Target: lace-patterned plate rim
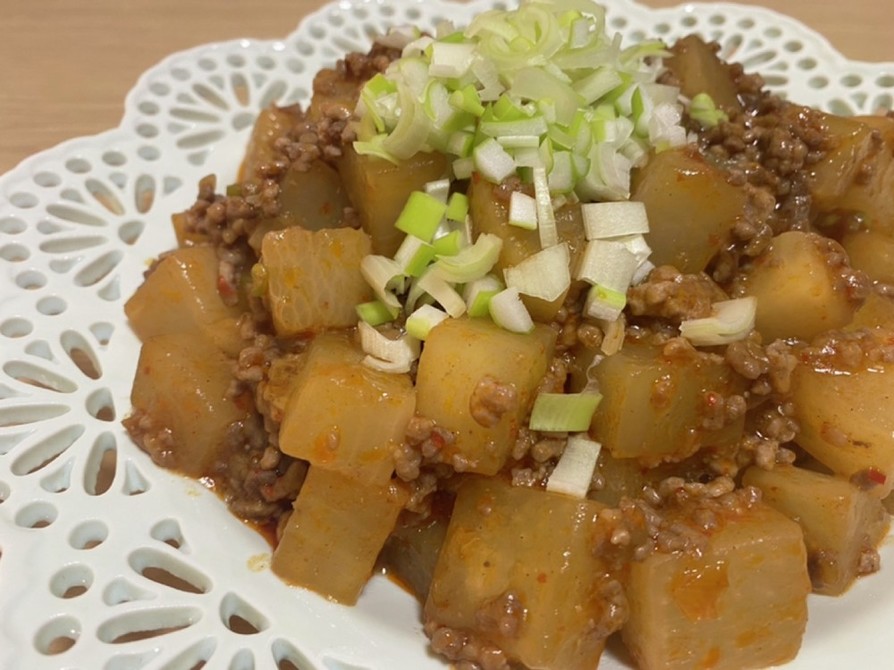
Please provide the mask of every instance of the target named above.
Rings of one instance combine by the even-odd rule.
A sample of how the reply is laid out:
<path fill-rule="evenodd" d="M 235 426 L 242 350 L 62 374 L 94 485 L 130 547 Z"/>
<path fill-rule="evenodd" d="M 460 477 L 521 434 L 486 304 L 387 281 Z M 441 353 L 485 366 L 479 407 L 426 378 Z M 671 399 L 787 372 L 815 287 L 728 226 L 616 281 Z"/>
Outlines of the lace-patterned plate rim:
<path fill-rule="evenodd" d="M 221 183 L 233 175 L 255 112 L 266 102 L 306 101 L 315 71 L 351 49 L 365 48 L 371 35 L 396 22 L 431 26 L 446 16 L 461 24 L 474 13 L 493 6 L 488 0 L 456 6 L 445 2 L 345 0 L 308 15 L 293 34 L 279 41 L 237 40 L 198 47 L 172 55 L 144 74 L 127 97 L 121 126 L 100 135 L 72 140 L 31 158 L 0 179 L 0 399 L 0 611 L 16 613 L 0 619 L 0 668 L 103 667 L 107 668 L 254 667 L 296 667 L 306 670 L 438 669 L 445 665 L 427 655 L 413 600 L 383 578 L 374 579 L 357 608 L 343 608 L 280 583 L 268 571 L 269 549 L 260 536 L 231 517 L 214 495 L 197 484 L 157 468 L 128 439 L 119 422 L 126 412 L 138 344 L 126 326 L 121 306 L 139 282 L 148 260 L 173 244 L 168 215 L 190 204 L 198 177 L 219 170 Z M 624 0 L 609 5 L 609 26 L 631 40 L 653 35 L 669 39 L 694 30 L 719 41 L 725 54 L 767 74 L 769 85 L 797 100 L 843 113 L 866 113 L 889 104 L 894 84 L 891 65 L 847 62 L 822 37 L 776 12 L 731 4 L 697 4 L 655 11 Z M 843 659 L 876 668 L 886 658 L 884 621 L 894 615 L 894 575 L 885 571 L 856 585 L 843 599 L 811 599 L 811 620 L 803 652 L 792 668 L 836 667 Z M 625 667 L 613 655 L 601 667 Z M 891 545 L 884 545 L 883 562 L 891 560 Z M 844 632 L 839 621 L 852 621 Z"/>

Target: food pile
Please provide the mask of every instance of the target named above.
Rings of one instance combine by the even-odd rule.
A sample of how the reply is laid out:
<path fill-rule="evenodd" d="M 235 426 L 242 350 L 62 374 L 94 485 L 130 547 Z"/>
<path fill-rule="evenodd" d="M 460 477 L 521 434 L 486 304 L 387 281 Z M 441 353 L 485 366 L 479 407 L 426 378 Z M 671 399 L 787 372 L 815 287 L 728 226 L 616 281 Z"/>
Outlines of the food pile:
<path fill-rule="evenodd" d="M 340 603 L 354 604 L 374 571 L 385 570 L 419 598 L 432 650 L 462 669 L 591 670 L 615 633 L 640 668 L 755 668 L 787 662 L 796 655 L 807 623 L 807 594 L 841 595 L 858 577 L 879 570 L 877 547 L 888 531 L 887 501 L 894 477 L 894 117 L 842 118 L 782 100 L 698 37 L 628 46 L 606 31 L 604 9 L 588 0 L 525 0 L 518 9 L 486 12 L 461 29 L 445 23 L 433 35 L 402 27 L 317 74 L 310 105 L 266 108 L 258 117 L 237 181 L 220 190 L 213 175 L 202 179 L 194 206 L 172 217 L 179 247 L 158 257 L 125 310 L 142 344 L 126 428 L 154 461 L 213 486 L 234 513 L 269 535 L 276 575 Z"/>

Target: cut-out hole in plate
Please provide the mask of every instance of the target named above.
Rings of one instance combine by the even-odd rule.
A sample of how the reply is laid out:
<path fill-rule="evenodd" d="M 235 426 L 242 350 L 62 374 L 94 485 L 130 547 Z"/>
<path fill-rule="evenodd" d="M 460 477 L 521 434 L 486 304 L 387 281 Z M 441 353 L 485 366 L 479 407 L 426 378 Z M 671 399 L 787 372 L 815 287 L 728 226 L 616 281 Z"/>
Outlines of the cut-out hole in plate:
<path fill-rule="evenodd" d="M 313 670 L 316 666 L 308 660 L 306 656 L 302 653 L 290 642 L 281 638 L 273 641 L 271 648 L 273 659 L 277 670 Z"/>
<path fill-rule="evenodd" d="M 110 489 L 115 477 L 117 465 L 117 450 L 114 436 L 107 432 L 97 437 L 90 451 L 84 470 L 84 490 L 91 495 L 101 495 Z"/>
<path fill-rule="evenodd" d="M 154 178 L 148 174 L 143 174 L 136 180 L 134 190 L 134 202 L 137 212 L 142 213 L 148 212 L 151 208 L 155 199 L 156 193 L 156 183 Z"/>
<path fill-rule="evenodd" d="M 198 670 L 206 668 L 217 667 L 225 668 L 219 664 L 211 664 L 212 657 L 217 647 L 217 641 L 211 637 L 206 637 L 192 644 L 174 657 L 164 665 L 164 670 L 172 670 L 180 668 L 192 670 Z"/>
<path fill-rule="evenodd" d="M 105 522 L 98 520 L 87 520 L 77 525 L 72 531 L 69 536 L 69 544 L 74 548 L 80 550 L 91 550 L 101 545 L 108 537 L 109 530 Z"/>
<path fill-rule="evenodd" d="M 118 237 L 124 242 L 129 245 L 135 244 L 139 239 L 145 228 L 145 223 L 140 220 L 133 220 L 122 223 L 118 230 Z"/>
<path fill-rule="evenodd" d="M 50 493 L 60 493 L 69 489 L 71 485 L 71 475 L 74 463 L 74 458 L 68 458 L 64 462 L 58 463 L 47 469 L 47 474 L 42 477 L 40 481 L 40 485 L 42 489 Z"/>
<path fill-rule="evenodd" d="M 68 394 L 77 390 L 77 385 L 71 380 L 45 368 L 26 361 L 14 360 L 3 364 L 3 372 L 11 378 L 21 383 L 51 391 Z"/>
<path fill-rule="evenodd" d="M 101 227 L 105 225 L 105 220 L 83 209 L 61 204 L 51 204 L 46 207 L 48 213 L 58 218 L 68 222 L 95 227 Z"/>
<path fill-rule="evenodd" d="M 102 595 L 103 602 L 107 605 L 112 606 L 131 602 L 151 600 L 157 597 L 149 590 L 139 587 L 123 577 L 117 577 L 108 583 L 103 590 Z"/>
<path fill-rule="evenodd" d="M 75 284 L 82 287 L 93 286 L 99 283 L 113 272 L 113 271 L 119 264 L 123 256 L 121 251 L 113 250 L 105 253 L 92 261 L 85 266 L 75 275 L 74 280 Z"/>
<path fill-rule="evenodd" d="M 22 476 L 28 475 L 43 469 L 52 463 L 75 443 L 85 431 L 84 426 L 72 425 L 63 428 L 52 434 L 37 439 L 30 444 L 17 455 L 10 468 L 15 475 Z"/>
<path fill-rule="evenodd" d="M 63 348 L 73 363 L 87 377 L 97 381 L 102 375 L 102 371 L 98 356 L 89 342 L 79 331 L 67 330 L 60 337 L 60 342 Z"/>
<path fill-rule="evenodd" d="M 29 336 L 33 330 L 33 325 L 31 321 L 25 318 L 13 317 L 0 323 L 0 334 L 10 338 L 19 338 Z"/>
<path fill-rule="evenodd" d="M 211 588 L 211 580 L 207 575 L 176 557 L 157 549 L 143 547 L 135 550 L 128 556 L 128 562 L 133 570 L 147 579 L 170 588 L 189 593 L 207 593 Z"/>
<path fill-rule="evenodd" d="M 175 519 L 165 519 L 155 524 L 150 531 L 150 536 L 157 541 L 162 542 L 178 550 L 183 551 L 187 549 L 183 534 L 179 524 Z"/>
<path fill-rule="evenodd" d="M 135 641 L 151 639 L 173 633 L 193 626 L 202 619 L 202 610 L 196 607 L 158 606 L 124 613 L 114 616 L 101 624 L 96 631 L 100 641 L 110 644 L 124 644 Z"/>
<path fill-rule="evenodd" d="M 15 523 L 20 527 L 34 529 L 43 529 L 52 525 L 56 520 L 58 516 L 58 511 L 55 505 L 45 501 L 36 501 L 26 505 L 19 510 L 15 516 Z"/>
<path fill-rule="evenodd" d="M 6 427 L 26 425 L 49 420 L 65 414 L 71 409 L 64 405 L 34 404 L 15 404 L 11 403 L 0 407 L 0 427 Z"/>
<path fill-rule="evenodd" d="M 124 473 L 124 482 L 122 492 L 126 495 L 132 496 L 142 494 L 146 492 L 150 489 L 150 483 L 136 465 L 132 462 L 128 461 L 125 465 Z"/>
<path fill-rule="evenodd" d="M 42 654 L 50 656 L 62 654 L 72 648 L 76 643 L 81 633 L 81 624 L 74 616 L 64 615 L 55 618 L 43 625 L 37 632 L 34 642 L 36 648 Z"/>
<path fill-rule="evenodd" d="M 50 581 L 50 590 L 57 598 L 68 599 L 76 598 L 86 593 L 92 586 L 94 579 L 94 573 L 90 567 L 81 563 L 73 563 L 64 566 L 53 575 Z"/>
<path fill-rule="evenodd" d="M 100 421 L 109 422 L 115 421 L 116 415 L 113 398 L 110 389 L 102 388 L 94 391 L 87 397 L 86 404 L 86 408 L 89 414 Z"/>
<path fill-rule="evenodd" d="M 85 184 L 88 191 L 99 204 L 110 213 L 114 215 L 119 216 L 124 213 L 124 207 L 116 194 L 104 183 L 95 179 L 88 179 Z"/>
<path fill-rule="evenodd" d="M 222 623 L 233 632 L 242 635 L 253 635 L 261 632 L 269 628 L 269 620 L 255 608 L 238 595 L 234 593 L 227 593 L 222 600 L 220 607 L 220 615 Z"/>

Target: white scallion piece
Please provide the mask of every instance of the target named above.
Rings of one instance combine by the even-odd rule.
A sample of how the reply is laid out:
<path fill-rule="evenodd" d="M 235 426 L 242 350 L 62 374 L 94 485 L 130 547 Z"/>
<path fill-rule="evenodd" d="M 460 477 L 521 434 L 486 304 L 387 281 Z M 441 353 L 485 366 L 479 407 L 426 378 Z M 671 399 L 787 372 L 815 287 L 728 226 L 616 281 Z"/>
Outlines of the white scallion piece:
<path fill-rule="evenodd" d="M 406 329 L 408 334 L 417 339 L 422 341 L 426 340 L 431 329 L 449 317 L 445 311 L 431 305 L 422 305 L 406 318 Z"/>
<path fill-rule="evenodd" d="M 446 205 L 448 201 L 450 186 L 450 179 L 438 179 L 425 184 L 424 189 L 425 193 L 435 198 Z"/>
<path fill-rule="evenodd" d="M 626 305 L 626 293 L 602 286 L 597 284 L 591 287 L 587 296 L 584 308 L 584 314 L 590 318 L 607 321 L 614 321 L 619 317 Z"/>
<path fill-rule="evenodd" d="M 585 235 L 588 240 L 603 239 L 649 233 L 649 222 L 644 204 L 636 201 L 619 201 L 613 202 L 586 203 L 580 207 L 585 231 Z"/>
<path fill-rule="evenodd" d="M 563 453 L 549 477 L 546 486 L 547 491 L 566 494 L 578 498 L 585 498 L 589 490 L 601 450 L 601 444 L 589 438 L 585 434 L 569 436 Z"/>
<path fill-rule="evenodd" d="M 471 43 L 456 43 L 435 41 L 431 46 L 431 59 L 429 70 L 432 77 L 453 78 L 461 78 L 471 67 L 475 53 L 475 45 Z"/>
<path fill-rule="evenodd" d="M 579 432 L 588 430 L 594 413 L 602 397 L 599 393 L 551 393 L 546 392 L 538 394 L 535 399 L 531 412 L 529 423 L 529 429 L 547 432 Z"/>
<path fill-rule="evenodd" d="M 450 283 L 463 284 L 481 277 L 489 273 L 497 261 L 502 247 L 502 238 L 494 234 L 488 233 L 483 233 L 476 239 L 474 244 L 462 248 L 454 255 L 440 257 L 433 265 L 434 270 L 441 278 Z"/>
<path fill-rule="evenodd" d="M 537 204 L 534 198 L 521 191 L 513 191 L 510 196 L 508 224 L 529 230 L 533 230 L 537 228 Z"/>
<path fill-rule="evenodd" d="M 694 345 L 699 346 L 712 346 L 728 344 L 743 339 L 754 329 L 757 299 L 752 296 L 717 302 L 712 305 L 712 316 L 684 321 L 680 324 L 680 333 Z"/>
<path fill-rule="evenodd" d="M 634 274 L 640 263 L 636 256 L 627 247 L 624 243 L 611 240 L 593 240 L 587 243 L 576 274 L 576 279 L 584 280 L 593 285 L 599 285 L 620 292 L 625 292 L 630 285 Z"/>
<path fill-rule="evenodd" d="M 571 283 L 569 266 L 570 262 L 570 253 L 567 242 L 544 248 L 538 252 L 529 256 L 515 266 L 504 269 L 504 277 L 507 286 L 516 288 L 519 293 L 551 302 L 557 299 L 567 291 Z"/>
<path fill-rule="evenodd" d="M 490 182 L 499 184 L 507 177 L 515 172 L 516 166 L 514 159 L 500 144 L 495 138 L 489 138 L 474 148 L 472 156 L 475 168 Z"/>
<path fill-rule="evenodd" d="M 495 276 L 490 274 L 465 284 L 463 291 L 463 298 L 466 303 L 469 316 L 474 317 L 484 317 L 489 315 L 489 307 L 490 299 L 505 288 L 504 284 Z"/>
<path fill-rule="evenodd" d="M 399 300 L 392 291 L 393 283 L 404 278 L 403 270 L 395 260 L 381 255 L 367 255 L 361 261 L 360 268 L 361 274 L 374 291 L 378 299 L 390 309 L 399 311 L 401 307 Z"/>
<path fill-rule="evenodd" d="M 517 289 L 507 288 L 492 296 L 489 302 L 489 309 L 491 317 L 496 324 L 511 332 L 528 333 L 534 329 L 534 323 L 524 304 L 521 300 Z"/>
<path fill-rule="evenodd" d="M 558 244 L 558 237 L 552 200 L 546 168 L 542 167 L 534 167 L 532 171 L 537 209 L 538 229 L 540 238 L 541 247 L 544 248 Z"/>
<path fill-rule="evenodd" d="M 622 313 L 618 318 L 613 321 L 600 322 L 600 326 L 604 333 L 603 341 L 601 346 L 601 350 L 604 355 L 609 356 L 614 354 L 621 350 L 626 336 L 626 319 Z"/>
<path fill-rule="evenodd" d="M 396 339 L 391 339 L 380 332 L 372 326 L 362 321 L 358 325 L 362 350 L 368 355 L 364 359 L 364 364 L 387 372 L 409 372 L 411 365 L 420 356 L 420 344 L 417 338 L 405 334 Z"/>
<path fill-rule="evenodd" d="M 418 289 L 428 294 L 437 301 L 451 317 L 457 318 L 466 312 L 466 304 L 462 297 L 453 286 L 436 272 L 433 266 L 415 282 Z"/>

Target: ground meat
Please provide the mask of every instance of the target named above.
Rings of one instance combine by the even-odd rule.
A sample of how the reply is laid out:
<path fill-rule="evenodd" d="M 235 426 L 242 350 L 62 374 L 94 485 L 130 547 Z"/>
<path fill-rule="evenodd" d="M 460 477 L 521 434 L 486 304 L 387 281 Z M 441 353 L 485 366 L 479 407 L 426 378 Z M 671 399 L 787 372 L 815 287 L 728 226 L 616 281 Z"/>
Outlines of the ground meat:
<path fill-rule="evenodd" d="M 435 622 L 427 622 L 424 627 L 425 634 L 430 638 L 432 651 L 444 657 L 453 662 L 455 670 L 510 670 L 511 666 L 505 653 L 493 644 L 483 641 L 477 636 L 467 631 L 457 630 L 439 624 Z"/>
<path fill-rule="evenodd" d="M 817 370 L 841 373 L 861 371 L 878 364 L 894 364 L 894 342 L 880 334 L 869 330 L 858 330 L 856 331 L 833 331 L 820 335 L 808 346 L 800 348 L 797 353 L 801 363 Z"/>
<path fill-rule="evenodd" d="M 725 359 L 732 369 L 745 378 L 752 381 L 749 392 L 756 396 L 765 396 L 771 393 L 787 393 L 791 384 L 791 375 L 798 361 L 790 345 L 780 340 L 765 346 L 761 345 L 758 334 L 753 334 L 746 338 L 728 345 L 725 352 Z"/>
<path fill-rule="evenodd" d="M 628 306 L 632 315 L 662 318 L 677 323 L 684 320 L 705 317 L 711 314 L 713 303 L 729 298 L 710 277 L 704 274 L 684 274 L 671 266 L 660 266 L 651 272 L 645 281 L 628 289 Z"/>
<path fill-rule="evenodd" d="M 472 417 L 482 427 L 491 428 L 497 425 L 505 414 L 517 411 L 519 400 L 517 390 L 514 385 L 501 383 L 487 374 L 476 384 L 469 401 L 469 410 Z"/>

